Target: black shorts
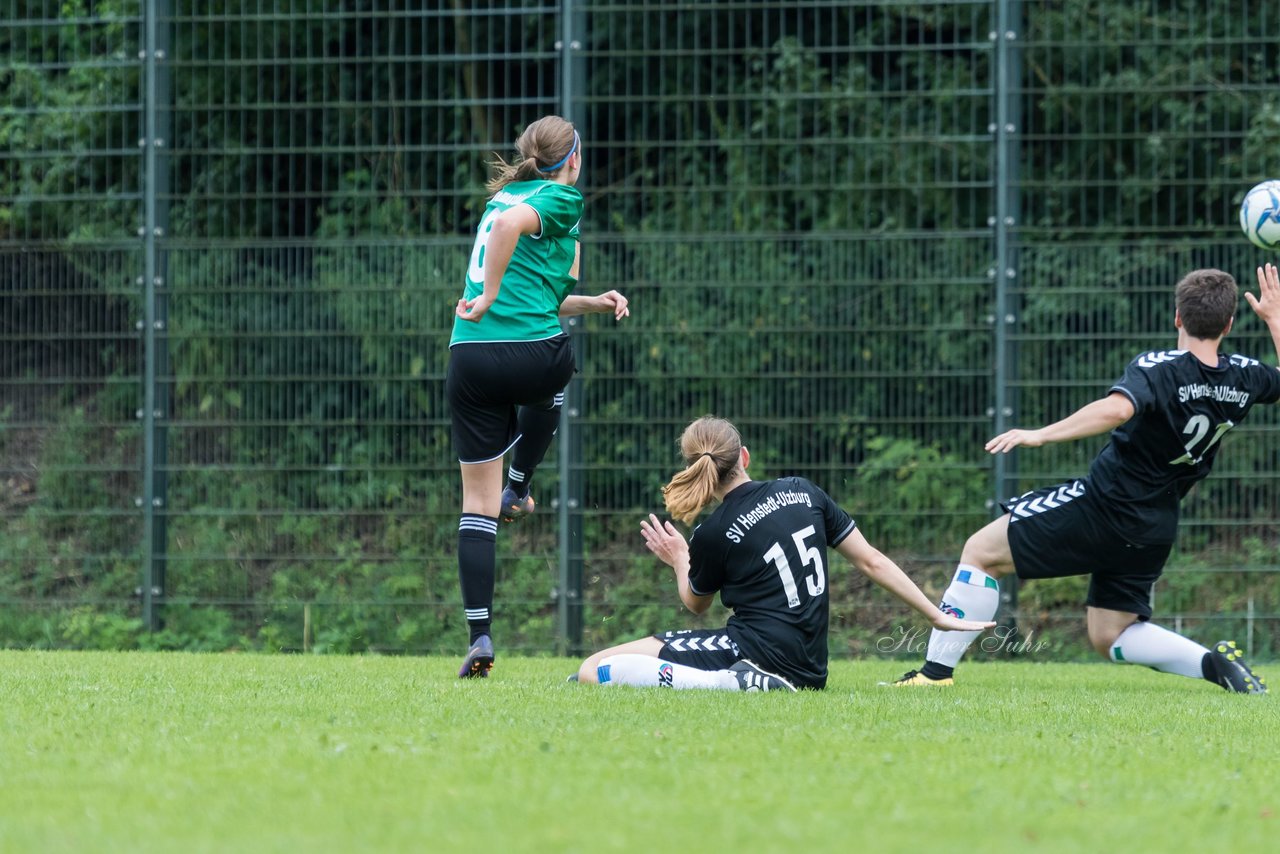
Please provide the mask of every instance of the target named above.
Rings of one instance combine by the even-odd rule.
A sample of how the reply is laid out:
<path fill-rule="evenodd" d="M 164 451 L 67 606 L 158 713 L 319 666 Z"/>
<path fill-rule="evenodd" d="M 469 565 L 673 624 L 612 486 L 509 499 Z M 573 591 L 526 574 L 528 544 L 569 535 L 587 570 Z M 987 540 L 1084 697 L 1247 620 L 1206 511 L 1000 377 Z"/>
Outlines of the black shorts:
<path fill-rule="evenodd" d="M 1086 480 L 1077 480 L 1026 493 L 1001 505 L 1010 515 L 1008 538 L 1017 576 L 1022 579 L 1051 578 L 1090 574 L 1091 578 L 1086 602 L 1089 606 L 1137 614 L 1143 621 L 1151 618 L 1151 594 L 1154 583 L 1160 576 L 1173 544 L 1135 544 L 1115 531 L 1107 521 L 1107 511 L 1099 504 Z"/>
<path fill-rule="evenodd" d="M 726 669 L 743 658 L 737 646 L 730 638 L 725 628 L 717 629 L 699 629 L 670 631 L 652 636 L 662 642 L 664 646 L 657 656 L 662 660 L 670 661 L 698 669 L 711 671 Z"/>
<path fill-rule="evenodd" d="M 575 369 L 572 345 L 568 336 L 562 335 L 545 340 L 528 342 L 475 342 L 456 344 L 451 348 L 446 383 L 447 398 L 450 406 L 454 448 L 460 463 L 481 463 L 500 458 L 517 441 L 517 406 L 532 406 L 549 409 L 557 403 L 557 397 L 567 385 Z"/>

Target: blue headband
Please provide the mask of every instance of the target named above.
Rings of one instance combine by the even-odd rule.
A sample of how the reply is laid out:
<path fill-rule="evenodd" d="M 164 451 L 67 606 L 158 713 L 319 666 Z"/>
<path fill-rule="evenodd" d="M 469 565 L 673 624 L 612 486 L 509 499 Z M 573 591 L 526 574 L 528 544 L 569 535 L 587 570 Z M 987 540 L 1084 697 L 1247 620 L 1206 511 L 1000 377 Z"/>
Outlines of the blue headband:
<path fill-rule="evenodd" d="M 579 142 L 579 135 L 575 129 L 573 143 L 568 153 L 559 161 L 550 167 L 544 168 L 537 166 L 538 171 L 545 173 L 550 173 L 555 171 L 562 167 L 569 159 L 577 149 Z"/>

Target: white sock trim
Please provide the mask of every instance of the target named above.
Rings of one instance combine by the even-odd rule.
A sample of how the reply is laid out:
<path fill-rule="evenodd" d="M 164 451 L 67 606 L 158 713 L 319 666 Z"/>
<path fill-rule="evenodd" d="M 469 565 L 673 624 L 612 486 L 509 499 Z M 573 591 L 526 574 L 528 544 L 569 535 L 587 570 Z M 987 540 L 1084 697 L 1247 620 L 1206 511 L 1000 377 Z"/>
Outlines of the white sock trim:
<path fill-rule="evenodd" d="M 978 567 L 966 564 L 959 564 L 953 577 L 953 581 L 966 584 L 972 586 L 989 588 L 999 590 L 998 580 Z"/>
<path fill-rule="evenodd" d="M 652 688 L 730 690 L 739 690 L 738 679 L 728 670 L 707 671 L 641 654 L 628 653 L 608 656 L 597 664 L 597 679 L 601 686 L 621 685 Z"/>
<path fill-rule="evenodd" d="M 1150 622 L 1135 622 L 1125 629 L 1111 645 L 1109 656 L 1113 662 L 1144 665 L 1160 671 L 1197 679 L 1203 677 L 1202 657 L 1210 651 L 1197 642 Z"/>
<path fill-rule="evenodd" d="M 941 610 L 958 618 L 979 621 L 987 621 L 993 619 L 999 607 L 999 589 L 997 580 L 977 567 L 966 564 L 959 564 L 939 606 Z M 926 657 L 927 661 L 955 668 L 980 631 L 943 631 L 935 629 L 931 631 Z"/>

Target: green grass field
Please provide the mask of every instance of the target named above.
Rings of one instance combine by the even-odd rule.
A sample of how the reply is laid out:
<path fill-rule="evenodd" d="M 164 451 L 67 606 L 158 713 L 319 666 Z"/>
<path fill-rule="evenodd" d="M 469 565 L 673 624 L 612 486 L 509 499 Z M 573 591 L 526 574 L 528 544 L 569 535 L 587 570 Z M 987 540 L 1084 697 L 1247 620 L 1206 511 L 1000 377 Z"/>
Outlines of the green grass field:
<path fill-rule="evenodd" d="M 563 682 L 577 664 L 561 659 L 501 659 L 491 680 L 458 682 L 453 659 L 0 651 L 0 851 L 321 851 L 1010 850 L 1267 850 L 1280 840 L 1280 708 L 1275 697 L 1231 696 L 1205 683 L 1119 666 L 977 663 L 964 667 L 957 688 L 904 691 L 875 686 L 905 669 L 896 662 L 836 662 L 827 692 L 792 695 L 597 689 Z"/>

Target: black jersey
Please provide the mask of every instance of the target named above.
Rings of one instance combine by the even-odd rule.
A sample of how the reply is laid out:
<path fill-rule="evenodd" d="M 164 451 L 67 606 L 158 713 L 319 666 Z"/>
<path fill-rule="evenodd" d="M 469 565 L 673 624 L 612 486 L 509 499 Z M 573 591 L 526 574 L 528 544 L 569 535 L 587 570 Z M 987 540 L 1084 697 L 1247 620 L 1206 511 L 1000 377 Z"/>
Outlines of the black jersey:
<path fill-rule="evenodd" d="M 823 490 L 804 478 L 791 477 L 770 481 L 753 481 L 740 485 L 726 495 L 721 505 L 694 531 L 690 541 L 690 589 L 699 596 L 719 593 L 723 604 L 734 611 L 727 624 L 727 632 L 744 657 L 805 687 L 824 688 L 827 678 L 829 601 L 825 547 L 837 545 L 855 529 L 855 523 Z"/>
<path fill-rule="evenodd" d="M 1136 414 L 1112 433 L 1109 442 L 1090 466 L 1089 479 L 1097 499 L 1102 502 L 1115 529 L 1132 542 L 1142 544 L 1171 543 L 1175 537 L 1180 501 L 1194 484 L 1208 475 L 1225 432 L 1242 421 L 1254 403 L 1273 403 L 1280 399 L 1280 371 L 1242 355 L 1220 356 L 1217 366 L 1206 365 L 1187 350 L 1148 352 L 1136 357 L 1110 391 L 1124 394 L 1133 404 Z"/>

